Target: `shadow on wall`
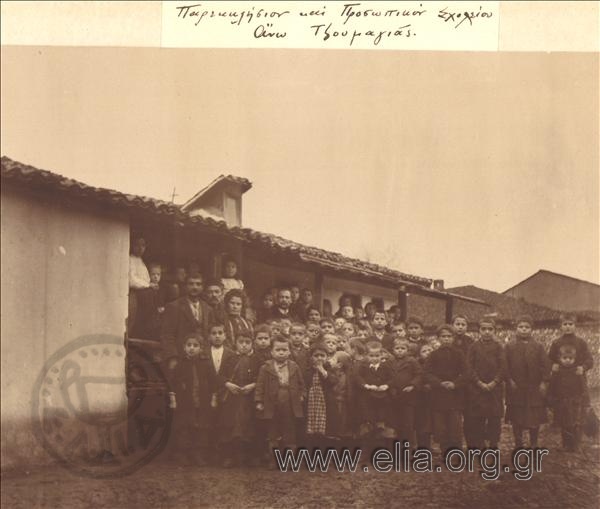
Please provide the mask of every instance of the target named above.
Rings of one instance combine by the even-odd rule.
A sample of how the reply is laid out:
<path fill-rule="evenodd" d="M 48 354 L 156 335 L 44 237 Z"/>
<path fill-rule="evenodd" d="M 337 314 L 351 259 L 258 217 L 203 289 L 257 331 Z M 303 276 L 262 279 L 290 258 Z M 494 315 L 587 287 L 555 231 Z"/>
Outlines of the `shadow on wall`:
<path fill-rule="evenodd" d="M 55 462 L 44 449 L 35 436 L 31 419 L 3 419 L 1 426 L 1 467 L 3 472 L 20 469 L 26 470 L 30 465 L 39 466 L 47 465 Z"/>

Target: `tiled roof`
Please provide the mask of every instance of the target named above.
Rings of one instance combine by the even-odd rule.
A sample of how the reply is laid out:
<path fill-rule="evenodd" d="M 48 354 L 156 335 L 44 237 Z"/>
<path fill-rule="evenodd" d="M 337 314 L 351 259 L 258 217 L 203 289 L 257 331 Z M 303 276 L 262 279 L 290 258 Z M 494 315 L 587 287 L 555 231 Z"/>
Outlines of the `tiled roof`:
<path fill-rule="evenodd" d="M 492 291 L 479 288 L 475 286 L 469 285 L 450 289 L 451 292 L 484 300 L 491 305 L 491 309 L 481 310 L 483 314 L 490 313 L 497 313 L 497 320 L 514 320 L 520 315 L 526 314 L 531 316 L 535 321 L 539 322 L 559 319 L 560 315 L 559 311 L 523 300 Z M 471 319 L 479 318 L 477 315 Z"/>
<path fill-rule="evenodd" d="M 1 159 L 1 173 L 2 181 L 8 181 L 23 185 L 29 188 L 63 193 L 77 198 L 92 199 L 98 203 L 120 207 L 140 209 L 155 213 L 174 215 L 179 212 L 179 208 L 172 203 L 147 197 L 122 193 L 114 190 L 94 187 L 49 171 L 43 170 L 14 161 L 4 155 Z"/>
<path fill-rule="evenodd" d="M 246 228 L 228 226 L 225 222 L 202 216 L 192 216 L 182 211 L 180 207 L 172 203 L 147 197 L 122 193 L 118 191 L 90 186 L 58 174 L 23 164 L 6 157 L 1 157 L 1 176 L 3 182 L 11 182 L 28 188 L 48 191 L 78 199 L 92 200 L 102 206 L 111 206 L 131 211 L 136 210 L 144 211 L 150 214 L 170 217 L 175 221 L 185 225 L 200 226 L 209 230 L 233 236 L 243 241 L 275 251 L 293 255 L 306 262 L 315 263 L 332 270 L 346 271 L 381 280 L 402 282 L 406 282 L 428 287 L 433 283 L 431 279 L 407 274 L 379 265 L 347 257 L 341 254 L 297 243 L 278 236 Z M 248 181 L 239 177 L 230 177 L 242 181 Z"/>

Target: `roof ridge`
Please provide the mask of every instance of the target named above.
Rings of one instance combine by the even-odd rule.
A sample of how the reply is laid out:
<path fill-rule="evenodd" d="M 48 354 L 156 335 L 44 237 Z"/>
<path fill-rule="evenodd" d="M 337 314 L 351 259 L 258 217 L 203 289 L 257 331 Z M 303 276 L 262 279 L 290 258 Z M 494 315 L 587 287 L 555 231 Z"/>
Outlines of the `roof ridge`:
<path fill-rule="evenodd" d="M 214 229 L 221 232 L 226 231 L 247 241 L 259 241 L 273 249 L 303 254 L 338 264 L 341 270 L 349 270 L 359 272 L 364 269 L 377 273 L 382 277 L 394 278 L 423 285 L 431 285 L 432 279 L 401 272 L 401 271 L 320 248 L 303 244 L 272 234 L 248 228 L 228 226 L 224 220 L 218 221 L 214 219 L 191 215 L 176 204 L 153 198 L 125 193 L 111 189 L 95 187 L 47 170 L 42 170 L 13 160 L 6 156 L 1 156 L 1 174 L 3 178 L 9 178 L 18 182 L 31 184 L 36 177 L 39 185 L 51 185 L 56 191 L 72 193 L 77 196 L 89 198 L 89 193 L 94 193 L 99 197 L 112 200 L 112 204 L 129 208 L 139 207 L 151 212 L 169 215 L 192 224 L 201 224 L 206 227 Z"/>
<path fill-rule="evenodd" d="M 564 278 L 588 284 L 596 287 L 600 287 L 600 284 L 567 275 L 545 269 L 538 269 L 537 271 L 524 279 L 515 284 L 503 292 L 504 294 L 512 290 L 518 286 L 539 274 L 544 272 L 550 274 Z"/>

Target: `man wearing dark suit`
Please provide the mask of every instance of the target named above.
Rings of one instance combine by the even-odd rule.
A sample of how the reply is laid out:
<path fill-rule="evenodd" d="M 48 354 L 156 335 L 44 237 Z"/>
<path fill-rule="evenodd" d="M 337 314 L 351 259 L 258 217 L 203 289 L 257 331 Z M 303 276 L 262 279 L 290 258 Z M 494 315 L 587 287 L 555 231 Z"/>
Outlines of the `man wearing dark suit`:
<path fill-rule="evenodd" d="M 291 290 L 288 288 L 279 288 L 277 296 L 277 304 L 272 308 L 271 315 L 272 319 L 277 319 L 288 318 L 293 321 L 297 321 L 297 317 L 291 310 L 292 301 Z"/>
<path fill-rule="evenodd" d="M 161 360 L 167 361 L 171 370 L 176 363 L 177 357 L 183 354 L 183 343 L 191 335 L 197 335 L 204 339 L 203 343 L 206 344 L 210 324 L 214 321 L 213 312 L 206 302 L 201 299 L 203 288 L 203 279 L 201 275 L 187 275 L 186 282 L 186 289 L 187 295 L 179 298 L 166 306 L 161 332 L 161 345 L 162 349 Z"/>

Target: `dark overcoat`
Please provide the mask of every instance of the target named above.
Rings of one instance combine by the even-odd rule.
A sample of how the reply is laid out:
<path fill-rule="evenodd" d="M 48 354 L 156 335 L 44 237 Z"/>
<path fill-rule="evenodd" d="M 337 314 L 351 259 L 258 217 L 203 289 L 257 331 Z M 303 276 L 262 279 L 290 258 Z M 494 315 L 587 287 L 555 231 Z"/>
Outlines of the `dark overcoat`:
<path fill-rule="evenodd" d="M 280 387 L 279 378 L 275 366 L 275 360 L 269 360 L 264 363 L 260 369 L 255 390 L 255 402 L 264 404 L 264 409 L 258 413 L 258 417 L 264 419 L 273 419 L 278 399 L 278 394 Z M 296 418 L 302 418 L 304 414 L 303 411 L 303 404 L 305 393 L 305 388 L 304 379 L 299 367 L 294 361 L 288 360 L 290 401 L 293 414 Z"/>

